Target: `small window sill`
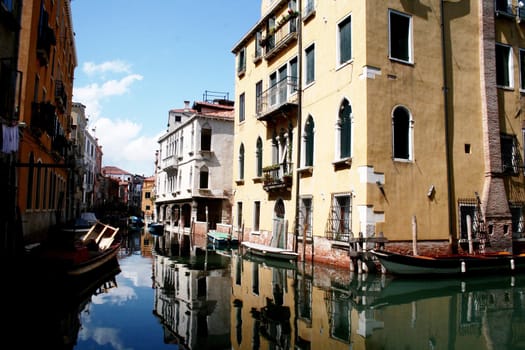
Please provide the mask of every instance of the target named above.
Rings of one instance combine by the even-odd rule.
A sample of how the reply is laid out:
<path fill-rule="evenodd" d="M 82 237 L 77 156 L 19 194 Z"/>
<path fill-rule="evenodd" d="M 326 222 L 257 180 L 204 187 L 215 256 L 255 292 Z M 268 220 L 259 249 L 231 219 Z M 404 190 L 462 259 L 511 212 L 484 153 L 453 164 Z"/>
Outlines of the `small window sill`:
<path fill-rule="evenodd" d="M 244 179 L 238 179 L 240 180 L 235 180 L 235 183 L 238 185 L 244 185 L 244 181 L 245 183 Z"/>
<path fill-rule="evenodd" d="M 352 158 L 350 157 L 346 157 L 348 158 L 343 158 L 332 162 L 332 164 L 335 170 L 342 169 L 351 168 L 352 162 Z"/>
<path fill-rule="evenodd" d="M 300 175 L 304 176 L 308 175 L 312 175 L 313 171 L 313 166 L 308 166 L 306 167 L 298 168 L 297 171 Z"/>

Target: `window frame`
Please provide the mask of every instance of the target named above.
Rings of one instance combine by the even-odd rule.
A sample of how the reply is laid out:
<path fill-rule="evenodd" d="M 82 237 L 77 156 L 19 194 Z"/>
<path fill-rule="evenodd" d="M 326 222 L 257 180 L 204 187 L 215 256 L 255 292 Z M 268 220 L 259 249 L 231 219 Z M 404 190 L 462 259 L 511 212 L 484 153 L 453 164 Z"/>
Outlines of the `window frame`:
<path fill-rule="evenodd" d="M 305 167 L 313 167 L 314 163 L 315 155 L 315 122 L 313 116 L 309 115 L 305 123 L 304 130 L 303 140 L 304 144 L 304 154 L 303 165 Z"/>
<path fill-rule="evenodd" d="M 260 229 L 260 224 L 261 206 L 261 202 L 259 201 L 254 201 L 253 221 L 253 225 L 252 230 L 256 232 L 258 232 Z"/>
<path fill-rule="evenodd" d="M 409 15 L 389 8 L 388 13 L 388 55 L 389 59 L 395 61 L 410 64 L 414 64 L 413 31 L 413 17 Z M 406 52 L 403 52 L 407 55 L 407 59 L 400 57 L 396 57 L 399 55 L 397 53 L 393 53 L 394 49 L 398 48 L 401 40 L 395 46 L 393 43 L 394 38 L 394 34 L 399 32 L 399 26 L 395 26 L 397 27 L 395 33 L 392 29 L 393 25 L 392 22 L 393 16 L 404 17 L 408 19 L 407 37 L 403 41 L 404 44 L 406 44 Z M 402 51 L 400 48 L 398 51 Z"/>
<path fill-rule="evenodd" d="M 245 172 L 244 173 L 245 161 L 245 150 L 244 143 L 241 143 L 239 149 L 239 160 L 238 158 L 239 164 L 239 170 L 238 172 L 239 180 L 244 180 Z"/>
<path fill-rule="evenodd" d="M 520 92 L 525 92 L 525 49 L 520 48 L 518 53 L 520 69 Z"/>
<path fill-rule="evenodd" d="M 353 114 L 352 105 L 348 98 L 343 98 L 339 106 L 337 120 L 336 124 L 337 128 L 336 149 L 336 153 L 338 157 L 338 160 L 347 159 L 351 158 L 353 155 L 353 135 L 354 131 L 353 124 Z M 349 110 L 347 125 L 348 130 L 346 132 L 345 127 L 346 125 L 344 121 L 345 119 L 343 113 L 343 104 L 347 103 Z M 343 144 L 347 142 L 346 146 L 348 149 L 347 155 L 343 150 Z M 348 136 L 348 141 L 345 139 L 347 138 L 343 136 Z"/>
<path fill-rule="evenodd" d="M 245 94 L 244 92 L 239 95 L 239 121 L 240 123 L 244 122 L 246 117 L 245 108 Z"/>
<path fill-rule="evenodd" d="M 312 43 L 312 44 L 305 48 L 304 52 L 305 60 L 305 68 L 304 66 L 305 72 L 304 70 L 305 82 L 306 86 L 308 86 L 314 83 L 315 81 L 315 63 L 316 59 L 315 54 L 315 43 Z M 308 61 L 310 53 L 312 54 L 312 62 Z M 312 70 L 312 74 L 309 74 L 310 70 Z"/>
<path fill-rule="evenodd" d="M 338 68 L 344 66 L 353 60 L 352 56 L 353 52 L 352 47 L 352 15 L 348 14 L 347 16 L 340 20 L 337 24 L 337 63 L 336 65 Z M 342 29 L 341 25 L 348 22 L 350 34 L 349 32 L 350 39 L 349 48 L 350 54 L 349 52 L 349 57 L 343 60 L 342 53 L 343 49 L 343 45 L 341 33 L 342 33 Z"/>
<path fill-rule="evenodd" d="M 408 108 L 402 105 L 398 105 L 393 109 L 392 114 L 392 159 L 395 161 L 399 161 L 412 162 L 414 158 L 413 139 L 414 139 L 413 130 L 414 121 L 412 115 L 412 114 Z M 396 110 L 405 110 L 407 118 L 406 125 L 406 140 L 401 139 L 401 141 L 396 140 L 396 135 L 399 131 L 399 125 L 396 126 Z M 403 141 L 407 142 L 405 145 L 407 153 L 407 157 L 398 157 L 398 148 L 401 146 L 397 144 L 402 142 L 404 142 Z"/>
<path fill-rule="evenodd" d="M 259 136 L 256 141 L 256 176 L 259 177 L 259 178 L 263 176 L 263 170 L 262 172 L 263 164 L 263 143 L 261 137 Z"/>
<path fill-rule="evenodd" d="M 240 49 L 237 56 L 237 74 L 240 75 L 244 73 L 245 73 L 246 69 L 247 62 L 246 55 L 246 47 L 244 47 Z"/>
<path fill-rule="evenodd" d="M 514 83 L 513 60 L 513 50 L 511 45 L 500 43 L 496 43 L 495 51 L 496 77 L 496 86 L 500 88 L 510 89 L 514 89 Z M 501 60 L 500 55 L 497 48 L 506 50 L 504 60 Z M 500 80 L 506 78 L 501 76 L 501 74 L 506 73 L 507 82 L 504 83 Z M 507 85 L 504 84 L 507 83 Z"/>

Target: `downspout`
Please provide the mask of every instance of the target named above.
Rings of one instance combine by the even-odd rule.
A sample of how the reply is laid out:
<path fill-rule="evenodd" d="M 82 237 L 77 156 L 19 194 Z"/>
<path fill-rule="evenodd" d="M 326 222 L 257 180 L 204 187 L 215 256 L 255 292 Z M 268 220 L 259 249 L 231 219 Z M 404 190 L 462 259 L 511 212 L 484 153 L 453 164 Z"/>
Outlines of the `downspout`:
<path fill-rule="evenodd" d="M 445 137 L 446 158 L 447 168 L 447 195 L 449 218 L 449 239 L 452 250 L 457 250 L 457 243 L 455 235 L 455 225 L 452 219 L 455 215 L 455 206 L 452 200 L 453 187 L 452 183 L 453 179 L 453 166 L 450 142 L 449 129 L 449 109 L 448 96 L 447 61 L 446 38 L 445 32 L 444 9 L 444 2 L 447 0 L 441 0 L 440 4 L 441 18 L 441 30 L 442 52 L 443 89 L 444 115 Z"/>
<path fill-rule="evenodd" d="M 298 248 L 299 228 L 302 226 L 299 224 L 300 210 L 300 202 L 299 198 L 300 194 L 300 173 L 298 170 L 300 166 L 301 156 L 302 130 L 302 76 L 303 72 L 302 61 L 302 0 L 298 0 L 298 8 L 299 16 L 297 16 L 297 37 L 298 65 L 297 90 L 298 98 L 297 121 L 297 148 L 295 172 L 295 179 L 296 183 L 295 188 L 295 235 L 296 235 L 294 251 L 298 253 Z M 303 263 L 305 260 L 305 253 L 306 233 L 303 229 L 303 248 L 302 253 Z"/>

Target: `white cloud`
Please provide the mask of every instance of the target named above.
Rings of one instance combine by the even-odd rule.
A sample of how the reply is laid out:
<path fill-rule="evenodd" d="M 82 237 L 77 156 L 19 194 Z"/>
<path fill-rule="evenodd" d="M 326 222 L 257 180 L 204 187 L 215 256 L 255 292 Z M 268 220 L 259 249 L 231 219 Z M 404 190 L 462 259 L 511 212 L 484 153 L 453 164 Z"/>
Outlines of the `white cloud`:
<path fill-rule="evenodd" d="M 84 86 L 74 87 L 73 100 L 86 106 L 85 112 L 89 120 L 89 128 L 90 132 L 95 129 L 94 135 L 98 140 L 98 144 L 102 146 L 103 156 L 103 165 L 109 165 L 116 166 L 131 173 L 148 176 L 153 174 L 154 168 L 154 160 L 158 137 L 147 137 L 140 134 L 143 126 L 130 120 L 109 118 L 103 115 L 103 104 L 110 102 L 112 97 L 124 95 L 131 91 L 133 84 L 144 79 L 141 74 L 133 74 L 130 70 L 131 65 L 123 61 L 114 60 L 97 64 L 90 62 L 83 64 L 83 70 L 91 81 Z M 104 73 L 125 73 L 123 77 L 116 79 L 105 80 Z M 94 76 L 102 78 L 101 83 L 93 81 Z"/>
<path fill-rule="evenodd" d="M 119 73 L 130 73 L 131 65 L 123 61 L 119 60 L 115 60 L 111 61 L 104 62 L 100 64 L 96 64 L 92 62 L 87 62 L 83 64 L 82 70 L 88 75 L 99 74 L 103 74 L 108 72 Z"/>
<path fill-rule="evenodd" d="M 100 118 L 94 122 L 92 127 L 95 129 L 94 135 L 98 140 L 99 145 L 102 145 L 103 157 L 103 164 L 116 166 L 131 173 L 148 176 L 153 175 L 155 155 L 155 152 L 158 148 L 158 139 L 161 135 L 156 135 L 152 137 L 148 137 L 140 134 L 143 126 L 128 120 L 113 120 L 106 118 Z"/>
<path fill-rule="evenodd" d="M 137 81 L 141 81 L 143 77 L 137 74 L 131 74 L 119 80 L 110 80 L 105 82 L 101 85 L 94 83 L 82 87 L 74 88 L 74 102 L 80 102 L 86 106 L 86 115 L 96 119 L 100 114 L 102 100 L 112 96 L 122 95 L 130 91 L 132 84 Z"/>

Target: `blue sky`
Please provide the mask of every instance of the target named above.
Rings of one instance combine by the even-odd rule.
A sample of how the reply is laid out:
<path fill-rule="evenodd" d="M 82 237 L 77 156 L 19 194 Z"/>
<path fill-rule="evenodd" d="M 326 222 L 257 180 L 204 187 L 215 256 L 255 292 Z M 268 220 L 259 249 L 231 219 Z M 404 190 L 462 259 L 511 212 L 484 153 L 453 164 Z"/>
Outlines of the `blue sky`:
<path fill-rule="evenodd" d="M 158 139 L 166 130 L 168 111 L 174 108 L 182 108 L 185 100 L 193 101 L 202 100 L 205 90 L 225 92 L 234 100 L 235 56 L 230 52 L 233 47 L 256 23 L 260 17 L 260 0 L 153 0 L 149 1 L 127 0 L 71 0 L 78 65 L 75 71 L 73 101 L 86 105 L 90 132 L 96 137 L 103 150 L 103 166 L 115 166 L 134 174 L 149 176 L 154 174 L 155 152 L 158 148 Z"/>

